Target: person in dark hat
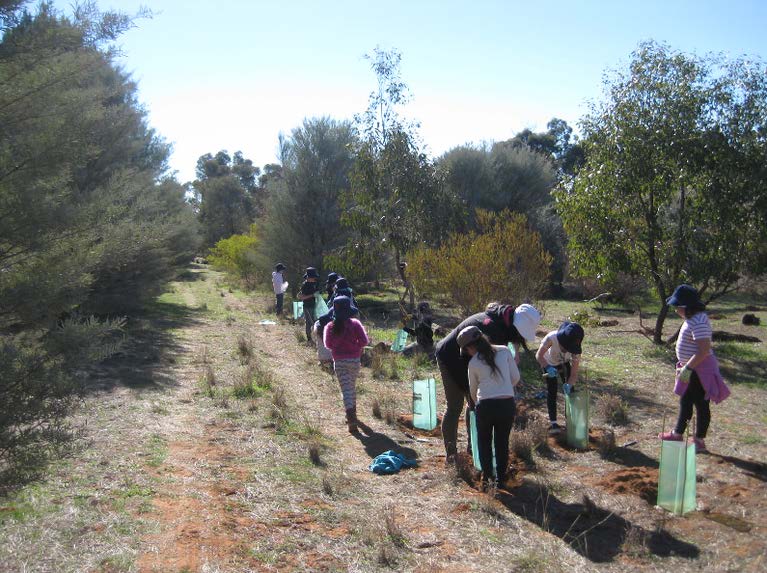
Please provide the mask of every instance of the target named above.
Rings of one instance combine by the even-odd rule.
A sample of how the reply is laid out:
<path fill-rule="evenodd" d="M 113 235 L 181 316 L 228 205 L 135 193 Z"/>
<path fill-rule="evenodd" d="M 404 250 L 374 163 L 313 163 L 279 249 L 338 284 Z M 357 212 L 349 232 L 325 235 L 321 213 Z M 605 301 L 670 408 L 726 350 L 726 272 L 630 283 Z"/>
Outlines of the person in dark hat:
<path fill-rule="evenodd" d="M 333 295 L 336 283 L 339 277 L 338 273 L 334 272 L 330 272 L 327 276 L 325 286 L 325 291 L 327 294 L 327 300 L 329 305 L 331 304 L 331 300 Z"/>
<path fill-rule="evenodd" d="M 340 294 L 333 300 L 332 319 L 324 328 L 324 344 L 331 352 L 334 364 L 334 370 L 341 389 L 348 428 L 351 433 L 356 433 L 358 429 L 358 421 L 356 411 L 356 381 L 361 368 L 361 355 L 364 348 L 370 342 L 367 334 L 361 322 L 354 317 L 357 313 L 357 309 L 350 298 Z"/>
<path fill-rule="evenodd" d="M 274 268 L 272 275 L 273 290 L 276 298 L 276 315 L 282 315 L 283 307 L 284 294 L 288 287 L 288 283 L 284 277 L 284 272 L 286 269 L 285 265 L 281 263 L 277 263 Z"/>
<path fill-rule="evenodd" d="M 676 345 L 677 365 L 674 391 L 680 398 L 678 419 L 674 431 L 658 434 L 661 440 L 681 441 L 695 408 L 697 415 L 694 440 L 697 452 L 707 452 L 705 441 L 711 418 L 710 409 L 710 401 L 718 403 L 727 398 L 730 392 L 721 375 L 718 362 L 712 348 L 712 328 L 705 310 L 706 306 L 700 299 L 698 291 L 690 285 L 682 284 L 677 287 L 672 295 L 666 301 L 684 321 L 678 335 Z"/>
<path fill-rule="evenodd" d="M 356 300 L 353 295 L 353 291 L 347 279 L 343 277 L 338 277 L 336 281 L 333 294 L 330 298 L 328 302 L 328 306 L 331 306 L 333 301 L 336 296 L 346 296 L 351 299 L 353 306 L 357 306 Z"/>
<path fill-rule="evenodd" d="M 301 287 L 298 297 L 303 303 L 303 312 L 305 323 L 306 338 L 308 343 L 312 343 L 312 328 L 316 320 L 315 311 L 315 303 L 316 305 L 315 295 L 319 293 L 319 274 L 316 268 L 312 267 L 307 267 L 303 276 L 304 280 Z"/>
<path fill-rule="evenodd" d="M 575 390 L 582 350 L 581 346 L 584 336 L 584 330 L 578 323 L 566 321 L 557 330 L 549 332 L 543 339 L 536 353 L 536 358 L 543 371 L 543 375 L 547 385 L 547 404 L 551 433 L 559 433 L 561 429 L 557 422 L 557 396 L 560 379 L 563 383 L 563 390 L 568 394 Z"/>
<path fill-rule="evenodd" d="M 446 464 L 456 462 L 458 424 L 466 400 L 469 396 L 468 362 L 469 358 L 461 355 L 457 339 L 459 332 L 469 326 L 476 326 L 488 337 L 492 344 L 499 345 L 513 344 L 516 350 L 516 360 L 518 360 L 520 348 L 526 348 L 526 341 L 535 341 L 536 329 L 541 319 L 541 313 L 531 304 L 522 304 L 516 307 L 509 305 L 491 304 L 482 312 L 473 315 L 464 320 L 444 338 L 437 343 L 435 353 L 438 366 L 440 370 L 447 406 L 442 422 L 442 431 L 446 454 Z"/>

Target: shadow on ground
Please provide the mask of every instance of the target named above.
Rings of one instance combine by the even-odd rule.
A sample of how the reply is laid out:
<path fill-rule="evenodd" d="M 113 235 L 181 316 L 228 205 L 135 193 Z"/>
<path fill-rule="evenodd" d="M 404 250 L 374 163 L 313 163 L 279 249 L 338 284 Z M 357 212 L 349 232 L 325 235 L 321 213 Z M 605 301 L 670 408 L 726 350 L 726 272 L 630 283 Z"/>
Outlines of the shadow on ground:
<path fill-rule="evenodd" d="M 94 368 L 85 385 L 85 392 L 110 391 L 117 387 L 124 387 L 143 390 L 157 390 L 178 384 L 168 372 L 168 365 L 177 362 L 187 351 L 174 337 L 173 331 L 191 327 L 200 323 L 204 311 L 191 308 L 182 304 L 154 300 L 146 304 L 143 310 L 128 318 L 125 341 L 120 351 Z M 180 280 L 199 280 L 200 274 L 187 271 Z"/>
<path fill-rule="evenodd" d="M 649 531 L 597 506 L 585 495 L 582 503 L 566 503 L 557 498 L 545 485 L 524 481 L 521 485 L 508 491 L 498 490 L 496 497 L 508 510 L 538 526 L 567 543 L 577 552 L 593 562 L 610 562 L 623 551 L 625 545 L 629 543 L 641 546 L 653 555 L 660 557 L 698 558 L 700 552 L 697 546 L 678 539 L 666 531 Z"/>
<path fill-rule="evenodd" d="M 371 459 L 388 450 L 392 450 L 410 459 L 414 459 L 418 458 L 418 454 L 412 448 L 404 447 L 394 440 L 385 434 L 377 432 L 365 424 L 360 422 L 359 426 L 362 431 L 354 434 L 354 437 L 360 441 L 364 447 L 365 452 Z"/>

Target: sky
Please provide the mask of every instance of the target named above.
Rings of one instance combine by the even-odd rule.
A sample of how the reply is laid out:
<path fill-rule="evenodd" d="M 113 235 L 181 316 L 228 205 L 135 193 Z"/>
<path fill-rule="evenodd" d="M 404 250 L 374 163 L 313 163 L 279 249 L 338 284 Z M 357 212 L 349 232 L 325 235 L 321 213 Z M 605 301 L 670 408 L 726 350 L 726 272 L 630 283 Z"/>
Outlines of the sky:
<path fill-rule="evenodd" d="M 180 182 L 192 180 L 197 157 L 222 150 L 241 151 L 258 166 L 277 162 L 279 133 L 287 136 L 307 118 L 319 116 L 347 119 L 364 110 L 377 81 L 365 56 L 377 47 L 402 53 L 401 74 L 413 97 L 403 111 L 406 117 L 420 123 L 419 135 L 429 154 L 435 157 L 458 145 L 506 140 L 522 129 L 544 130 L 551 117 L 562 118 L 575 128 L 591 102 L 601 99 L 605 72 L 625 68 L 638 44 L 647 39 L 666 43 L 673 49 L 701 55 L 711 52 L 767 58 L 767 0 L 470 0 L 313 0 L 98 0 L 99 7 L 135 14 L 142 5 L 153 11 L 153 18 L 140 20 L 117 41 L 123 53 L 118 62 L 138 84 L 138 99 L 147 109 L 150 125 L 174 147 L 170 163 Z M 53 3 L 66 13 L 72 0 L 59 0 Z"/>

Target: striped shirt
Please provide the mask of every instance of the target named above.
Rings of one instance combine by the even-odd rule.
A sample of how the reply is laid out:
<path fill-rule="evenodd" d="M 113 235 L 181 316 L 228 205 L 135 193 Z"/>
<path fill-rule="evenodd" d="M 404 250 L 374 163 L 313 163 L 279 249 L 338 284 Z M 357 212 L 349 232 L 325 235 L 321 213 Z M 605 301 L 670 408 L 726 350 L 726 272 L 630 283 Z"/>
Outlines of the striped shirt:
<path fill-rule="evenodd" d="M 707 315 L 705 312 L 699 312 L 692 317 L 684 321 L 679 333 L 676 344 L 676 351 L 677 359 L 682 363 L 686 363 L 699 350 L 696 341 L 704 339 L 712 339 L 712 328 Z"/>

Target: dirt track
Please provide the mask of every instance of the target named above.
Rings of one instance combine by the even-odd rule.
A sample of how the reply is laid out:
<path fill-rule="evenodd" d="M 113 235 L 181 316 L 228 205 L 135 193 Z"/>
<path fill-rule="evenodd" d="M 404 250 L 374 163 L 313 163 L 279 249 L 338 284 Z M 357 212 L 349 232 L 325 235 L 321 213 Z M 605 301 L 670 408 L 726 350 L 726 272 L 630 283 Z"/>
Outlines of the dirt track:
<path fill-rule="evenodd" d="M 172 344 L 150 350 L 144 366 L 118 359 L 101 377 L 111 383 L 90 400 L 99 404 L 90 432 L 109 421 L 110 433 L 92 441 L 84 482 L 90 483 L 82 517 L 88 524 L 51 539 L 49 556 L 36 556 L 22 541 L 36 527 L 46 527 L 50 516 L 18 526 L 6 538 L 18 541 L 0 552 L 0 571 L 205 572 L 279 571 L 556 571 L 763 571 L 767 533 L 767 473 L 764 464 L 737 456 L 699 456 L 699 511 L 680 519 L 654 507 L 657 443 L 638 424 L 619 431 L 618 443 L 639 439 L 637 447 L 621 448 L 609 462 L 595 451 L 575 452 L 553 440 L 532 469 L 517 460 L 514 487 L 493 497 L 475 491 L 452 470 L 445 469 L 440 437 L 407 429 L 410 380 L 377 380 L 366 368 L 359 384 L 358 409 L 366 430 L 355 438 L 345 430 L 339 390 L 333 378 L 316 364 L 314 350 L 296 339 L 302 325 L 257 325 L 269 303 L 268 297 L 245 298 L 210 285 L 216 277 L 202 268 L 174 286 L 187 309 L 208 308 L 173 326 Z M 252 362 L 274 375 L 274 387 L 261 395 L 240 400 L 227 393 L 248 366 L 237 349 L 243 339 L 252 346 Z M 390 448 L 419 459 L 419 467 L 388 477 L 375 476 L 366 469 L 372 457 Z M 371 415 L 373 400 L 391 400 L 400 423 L 389 424 Z M 120 386 L 122 376 L 142 374 L 154 382 L 151 393 Z M 101 543 L 107 535 L 123 544 L 122 559 L 111 558 Z M 114 528 L 116 517 L 127 513 L 136 525 L 134 530 Z M 214 391 L 208 393 L 201 381 L 208 369 L 215 373 Z M 649 402 L 645 410 L 660 417 L 661 409 Z M 64 499 L 61 514 L 77 506 Z M 279 402 L 282 417 L 275 422 L 275 404 Z M 216 301 L 201 298 L 215 289 Z M 139 493 L 126 498 L 126 488 Z"/>

